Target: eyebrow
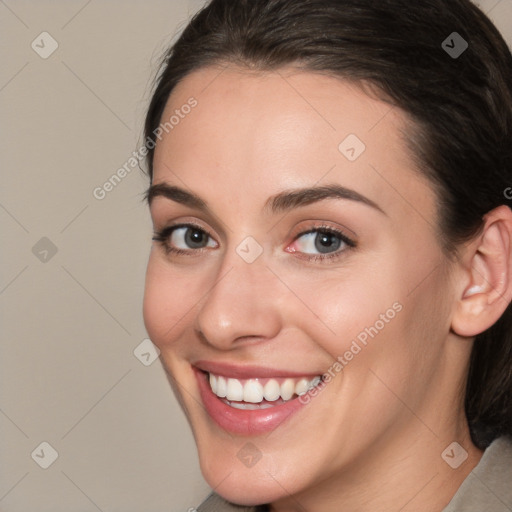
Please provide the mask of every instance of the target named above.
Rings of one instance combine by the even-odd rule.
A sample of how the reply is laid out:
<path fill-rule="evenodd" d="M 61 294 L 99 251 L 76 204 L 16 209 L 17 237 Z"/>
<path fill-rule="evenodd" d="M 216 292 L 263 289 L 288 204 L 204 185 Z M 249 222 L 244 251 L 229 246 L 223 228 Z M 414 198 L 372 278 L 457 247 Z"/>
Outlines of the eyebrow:
<path fill-rule="evenodd" d="M 265 203 L 264 209 L 269 210 L 274 214 L 285 212 L 317 202 L 328 199 L 344 199 L 359 202 L 368 206 L 386 215 L 382 209 L 378 204 L 354 190 L 335 184 L 330 184 L 324 186 L 286 190 L 270 197 Z M 177 186 L 171 185 L 164 183 L 159 183 L 149 187 L 145 194 L 145 198 L 150 207 L 155 197 L 164 197 L 168 199 L 201 211 L 205 213 L 209 213 L 209 208 L 206 202 L 198 196 Z"/>
<path fill-rule="evenodd" d="M 267 200 L 265 204 L 265 209 L 270 209 L 273 214 L 290 211 L 295 208 L 308 205 L 313 203 L 327 199 L 342 199 L 360 202 L 377 210 L 384 214 L 384 212 L 378 204 L 354 190 L 335 184 L 330 184 L 323 186 L 298 189 L 281 192 Z"/>

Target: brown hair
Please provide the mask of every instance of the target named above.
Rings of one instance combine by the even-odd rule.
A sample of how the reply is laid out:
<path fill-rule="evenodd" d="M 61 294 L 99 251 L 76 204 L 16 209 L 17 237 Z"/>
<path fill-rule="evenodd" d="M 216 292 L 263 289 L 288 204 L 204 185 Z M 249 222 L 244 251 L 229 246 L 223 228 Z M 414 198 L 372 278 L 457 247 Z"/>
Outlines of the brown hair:
<path fill-rule="evenodd" d="M 149 174 L 152 179 L 155 132 L 170 94 L 182 79 L 198 68 L 229 63 L 258 70 L 274 70 L 288 65 L 370 85 L 381 93 L 383 99 L 401 108 L 411 121 L 411 129 L 404 136 L 420 170 L 429 178 L 437 192 L 440 230 L 448 253 L 456 253 L 456 244 L 475 236 L 482 225 L 482 217 L 490 210 L 508 202 L 504 192 L 512 183 L 512 55 L 501 35 L 485 15 L 468 0 L 251 0 L 212 0 L 193 17 L 179 38 L 166 53 L 148 111 L 145 126 Z M 465 407 L 474 442 L 483 449 L 495 437 L 512 433 L 512 310 L 510 305 L 495 325 L 476 337 L 468 375 Z M 469 47 L 459 55 L 465 41 Z"/>

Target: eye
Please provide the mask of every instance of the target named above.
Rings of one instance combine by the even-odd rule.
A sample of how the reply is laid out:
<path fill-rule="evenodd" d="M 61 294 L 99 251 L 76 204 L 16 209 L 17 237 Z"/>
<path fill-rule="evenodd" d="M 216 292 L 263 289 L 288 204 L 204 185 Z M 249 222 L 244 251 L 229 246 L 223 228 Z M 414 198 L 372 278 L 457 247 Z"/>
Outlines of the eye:
<path fill-rule="evenodd" d="M 217 247 L 217 243 L 213 239 L 208 233 L 198 226 L 191 224 L 182 224 L 168 227 L 159 232 L 155 233 L 154 240 L 163 244 L 167 252 L 172 253 L 177 253 L 181 254 L 209 247 Z"/>
<path fill-rule="evenodd" d="M 314 259 L 322 259 L 336 256 L 349 248 L 355 247 L 355 242 L 347 237 L 342 232 L 330 227 L 322 227 L 312 229 L 298 235 L 291 246 L 286 249 L 289 252 L 295 252 L 309 255 Z"/>

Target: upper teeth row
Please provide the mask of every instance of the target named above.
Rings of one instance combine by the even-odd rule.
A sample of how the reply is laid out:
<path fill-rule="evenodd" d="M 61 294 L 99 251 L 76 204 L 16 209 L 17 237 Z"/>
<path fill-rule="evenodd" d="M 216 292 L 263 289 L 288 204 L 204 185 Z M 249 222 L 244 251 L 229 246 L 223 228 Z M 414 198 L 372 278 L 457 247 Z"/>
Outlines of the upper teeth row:
<path fill-rule="evenodd" d="M 234 378 L 219 377 L 209 373 L 209 383 L 214 394 L 221 398 L 226 398 L 231 401 L 242 401 L 252 403 L 259 403 L 264 399 L 268 401 L 274 401 L 280 398 L 287 400 L 291 399 L 294 394 L 301 395 L 319 384 L 321 380 L 320 376 L 309 380 L 305 378 L 297 379 L 287 378 L 281 384 L 275 379 L 269 379 L 264 386 L 258 379 L 250 379 L 242 381 Z"/>

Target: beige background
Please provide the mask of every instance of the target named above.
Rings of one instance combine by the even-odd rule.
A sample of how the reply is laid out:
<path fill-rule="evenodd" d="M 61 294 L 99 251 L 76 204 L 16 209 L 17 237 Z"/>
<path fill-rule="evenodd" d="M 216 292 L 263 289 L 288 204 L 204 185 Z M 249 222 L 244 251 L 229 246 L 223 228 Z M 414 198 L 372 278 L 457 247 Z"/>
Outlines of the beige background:
<path fill-rule="evenodd" d="M 0 0 L 0 26 L 2 57 L 0 72 L 0 110 L 2 115 L 0 214 L 1 237 L 0 304 L 1 309 L 0 400 L 0 512 L 86 512 L 90 511 L 167 512 L 192 510 L 209 492 L 199 473 L 193 440 L 185 420 L 176 403 L 158 359 L 146 367 L 133 353 L 146 336 L 141 311 L 145 268 L 152 231 L 142 194 L 148 182 L 136 166 L 102 201 L 92 195 L 141 145 L 142 122 L 157 58 L 192 13 L 202 4 L 202 0 L 30 1 Z M 508 39 L 512 43 L 512 0 L 480 0 L 480 4 Z M 59 46 L 46 60 L 30 47 L 33 40 L 39 53 L 51 50 L 51 40 L 40 34 L 46 30 Z M 59 456 L 46 470 L 39 466 L 51 461 L 51 449 L 41 443 L 47 441 Z M 147 353 L 144 344 L 137 354 Z"/>

